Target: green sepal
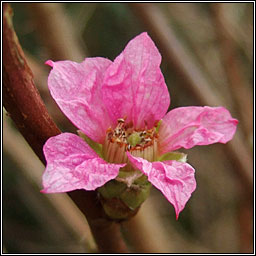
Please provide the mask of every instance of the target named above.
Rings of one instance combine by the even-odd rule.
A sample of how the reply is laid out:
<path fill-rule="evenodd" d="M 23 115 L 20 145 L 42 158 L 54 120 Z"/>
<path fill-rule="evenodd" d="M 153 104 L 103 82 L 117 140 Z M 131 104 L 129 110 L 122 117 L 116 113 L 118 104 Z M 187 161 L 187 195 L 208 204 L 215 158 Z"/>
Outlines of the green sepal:
<path fill-rule="evenodd" d="M 143 185 L 138 185 L 134 184 L 130 187 L 125 190 L 120 196 L 120 198 L 129 208 L 133 210 L 140 206 L 147 198 L 149 196 L 151 187 L 152 186 L 151 183 L 147 182 Z"/>
<path fill-rule="evenodd" d="M 121 171 L 116 179 L 108 182 L 103 186 L 97 189 L 100 195 L 102 205 L 106 214 L 112 219 L 125 219 L 132 215 L 137 211 L 140 206 L 148 197 L 152 186 L 145 175 L 139 171 L 135 170 L 130 172 Z"/>
<path fill-rule="evenodd" d="M 139 185 L 145 185 L 148 181 L 148 180 L 147 176 L 143 174 L 143 175 L 139 177 L 139 178 L 134 181 L 134 184 Z"/>
<path fill-rule="evenodd" d="M 112 180 L 108 182 L 103 186 L 99 188 L 98 187 L 98 191 L 103 197 L 108 199 L 113 198 L 119 198 L 120 194 L 124 191 L 125 191 L 126 187 L 127 187 L 125 183 L 116 181 L 117 180 Z"/>
<path fill-rule="evenodd" d="M 159 157 L 157 161 L 161 161 L 174 160 L 182 162 L 186 162 L 187 160 L 187 154 L 186 154 L 179 152 L 167 152 L 169 153 L 163 154 L 163 155 Z"/>
<path fill-rule="evenodd" d="M 102 149 L 102 145 L 96 142 L 91 139 L 80 130 L 77 130 L 77 132 L 80 138 L 81 137 L 96 153 L 102 158 L 103 158 Z"/>

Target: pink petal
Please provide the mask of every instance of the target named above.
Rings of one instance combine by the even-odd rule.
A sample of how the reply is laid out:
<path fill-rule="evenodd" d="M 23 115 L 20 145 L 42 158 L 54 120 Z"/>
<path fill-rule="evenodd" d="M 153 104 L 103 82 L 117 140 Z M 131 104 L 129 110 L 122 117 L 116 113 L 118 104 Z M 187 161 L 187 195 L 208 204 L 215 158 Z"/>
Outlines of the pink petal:
<path fill-rule="evenodd" d="M 104 98 L 103 99 L 113 121 L 115 121 L 119 118 L 127 117 L 127 122 L 132 121 L 136 129 L 137 128 L 143 128 L 146 121 L 148 128 L 151 128 L 156 120 L 160 120 L 166 112 L 170 103 L 170 99 L 167 87 L 160 69 L 161 56 L 153 41 L 150 38 L 147 33 L 142 33 L 129 42 L 122 53 L 115 59 L 113 64 L 107 69 L 104 80 L 103 91 Z"/>
<path fill-rule="evenodd" d="M 182 147 L 188 149 L 196 145 L 206 145 L 219 142 L 221 143 L 225 143 L 232 139 L 235 133 L 238 122 L 236 119 L 232 118 L 228 110 L 223 107 L 209 107 L 181 107 L 170 111 L 163 119 L 159 131 L 159 138 L 160 152 L 163 153 L 172 151 Z"/>
<path fill-rule="evenodd" d="M 153 162 L 149 162 L 142 158 L 133 156 L 128 152 L 127 154 L 130 161 L 134 166 L 143 172 L 147 176 L 149 181 L 158 189 L 162 192 L 168 201 L 174 206 L 176 214 L 176 219 L 178 219 L 179 214 L 184 208 L 192 193 L 196 187 L 196 181 L 194 175 L 195 169 L 194 171 L 193 167 L 186 163 L 175 161 Z"/>
<path fill-rule="evenodd" d="M 79 137 L 70 133 L 64 133 L 50 138 L 45 144 L 43 149 L 47 164 L 46 169 L 43 175 L 43 185 L 44 189 L 40 192 L 48 193 L 67 192 L 77 189 L 94 190 L 99 187 L 100 187 L 110 180 L 115 178 L 119 174 L 119 169 L 126 164 L 109 164 L 102 159 Z"/>
<path fill-rule="evenodd" d="M 53 67 L 48 78 L 48 83 L 51 94 L 63 112 L 71 121 L 75 125 L 89 137 L 94 140 L 100 143 L 104 142 L 105 133 L 111 122 L 102 100 L 102 93 L 101 89 L 104 72 L 112 62 L 109 60 L 102 58 L 86 58 L 82 63 L 78 63 L 70 61 L 61 61 L 57 62 L 49 61 L 45 63 Z"/>
<path fill-rule="evenodd" d="M 76 135 L 71 133 L 62 133 L 58 135 L 50 138 L 49 138 L 45 144 L 43 148 L 44 154 L 46 158 L 46 160 L 52 162 L 57 160 L 61 160 L 65 159 L 71 155 L 83 155 L 87 159 L 95 158 L 99 157 L 96 153 L 89 145 L 85 143 L 83 139 Z"/>

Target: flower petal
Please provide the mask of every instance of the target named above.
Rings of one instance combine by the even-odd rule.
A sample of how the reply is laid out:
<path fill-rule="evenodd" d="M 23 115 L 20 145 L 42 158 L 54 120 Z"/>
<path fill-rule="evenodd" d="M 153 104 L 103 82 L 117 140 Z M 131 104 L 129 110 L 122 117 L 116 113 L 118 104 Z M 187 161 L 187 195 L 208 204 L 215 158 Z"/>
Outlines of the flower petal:
<path fill-rule="evenodd" d="M 176 214 L 176 219 L 178 219 L 179 214 L 184 208 L 192 193 L 196 187 L 196 181 L 194 175 L 195 170 L 189 164 L 172 160 L 173 161 L 155 162 L 149 162 L 142 158 L 133 156 L 128 152 L 127 154 L 130 161 L 134 166 L 140 170 L 147 176 L 149 181 L 158 189 L 162 192 L 169 202 L 174 206 Z"/>
<path fill-rule="evenodd" d="M 161 120 L 168 108 L 170 103 L 170 99 L 167 87 L 165 83 L 164 78 L 160 69 L 161 56 L 154 43 L 148 35 L 147 33 L 143 33 L 130 41 L 122 53 L 115 59 L 113 64 L 107 69 L 104 80 L 103 91 L 103 99 L 113 121 L 115 121 L 119 118 L 127 117 L 127 122 L 132 121 L 136 129 L 137 128 L 143 128 L 146 122 L 148 128 L 151 128 L 156 120 Z"/>
<path fill-rule="evenodd" d="M 221 143 L 225 143 L 232 139 L 235 133 L 238 122 L 236 119 L 232 118 L 228 110 L 223 107 L 181 107 L 170 111 L 163 119 L 159 129 L 159 138 L 160 152 L 163 153 L 178 149 L 182 147 L 188 149 L 196 145 L 206 145 L 219 142 Z"/>
<path fill-rule="evenodd" d="M 77 189 L 94 190 L 99 187 L 100 187 L 110 180 L 115 178 L 119 174 L 119 169 L 126 164 L 109 164 L 102 159 L 79 137 L 70 133 L 63 133 L 47 140 L 43 149 L 47 164 L 46 169 L 43 175 L 43 185 L 44 189 L 40 192 L 48 193 L 65 192 Z"/>
<path fill-rule="evenodd" d="M 110 125 L 110 120 L 102 100 L 102 93 L 101 89 L 104 72 L 112 62 L 110 60 L 103 58 L 86 58 L 82 63 L 78 63 L 70 61 L 57 61 L 59 62 L 48 61 L 45 63 L 53 67 L 48 78 L 48 85 L 52 96 L 66 116 L 71 120 L 71 122 L 84 132 L 90 138 L 100 143 L 104 142 L 105 132 Z"/>

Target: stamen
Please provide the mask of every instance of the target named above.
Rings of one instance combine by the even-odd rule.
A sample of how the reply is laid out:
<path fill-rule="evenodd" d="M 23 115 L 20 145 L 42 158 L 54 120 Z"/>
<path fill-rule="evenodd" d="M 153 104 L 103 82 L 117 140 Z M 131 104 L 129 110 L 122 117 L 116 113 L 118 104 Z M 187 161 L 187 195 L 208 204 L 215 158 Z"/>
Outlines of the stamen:
<path fill-rule="evenodd" d="M 118 118 L 118 123 L 124 123 L 125 121 L 125 119 L 121 118 L 119 120 Z"/>
<path fill-rule="evenodd" d="M 156 131 L 156 127 L 146 130 L 148 129 L 143 130 L 135 129 L 134 130 L 132 122 L 127 123 L 125 122 L 126 118 L 119 118 L 117 121 L 118 123 L 115 129 L 109 128 L 106 133 L 105 141 L 103 147 L 103 155 L 106 161 L 113 163 L 128 163 L 125 167 L 125 171 L 130 171 L 134 170 L 132 166 L 129 162 L 126 153 L 128 150 L 134 157 L 141 157 L 149 161 L 153 161 L 156 160 L 157 154 L 157 143 L 158 135 Z M 147 126 L 146 122 L 144 126 Z"/>
<path fill-rule="evenodd" d="M 158 157 L 158 149 L 157 151 L 158 147 L 158 143 L 156 138 L 153 143 L 153 161 L 156 161 Z"/>
<path fill-rule="evenodd" d="M 148 160 L 150 155 L 149 154 L 150 147 L 145 147 L 144 151 L 143 152 L 143 157 L 144 159 Z"/>
<path fill-rule="evenodd" d="M 110 140 L 109 150 L 108 154 L 109 158 L 109 162 L 112 163 L 113 163 L 115 151 L 117 150 L 117 147 L 114 146 L 115 142 L 111 142 Z"/>

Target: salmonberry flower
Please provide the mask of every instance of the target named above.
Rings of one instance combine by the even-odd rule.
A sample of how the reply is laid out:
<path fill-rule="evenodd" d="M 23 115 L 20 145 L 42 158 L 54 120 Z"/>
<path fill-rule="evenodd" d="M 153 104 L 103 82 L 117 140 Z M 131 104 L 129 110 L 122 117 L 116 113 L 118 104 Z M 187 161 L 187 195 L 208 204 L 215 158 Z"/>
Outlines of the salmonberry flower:
<path fill-rule="evenodd" d="M 170 98 L 165 81 L 160 69 L 161 55 L 147 33 L 142 33 L 130 41 L 123 51 L 113 62 L 105 58 L 87 58 L 81 63 L 69 61 L 45 62 L 52 67 L 48 80 L 49 90 L 60 108 L 78 129 L 79 136 L 69 133 L 63 133 L 49 139 L 45 144 L 43 149 L 47 164 L 43 177 L 43 193 L 67 192 L 78 189 L 93 190 L 98 189 L 102 204 L 107 215 L 114 219 L 121 219 L 129 217 L 131 212 L 136 212 L 140 205 L 148 196 L 151 184 L 161 191 L 170 203 L 174 206 L 177 219 L 179 214 L 184 208 L 196 186 L 194 168 L 186 162 L 186 155 L 176 151 L 180 148 L 190 149 L 194 146 L 228 142 L 234 135 L 238 121 L 232 118 L 228 110 L 223 107 L 182 107 L 174 109 L 166 114 L 170 103 Z"/>

